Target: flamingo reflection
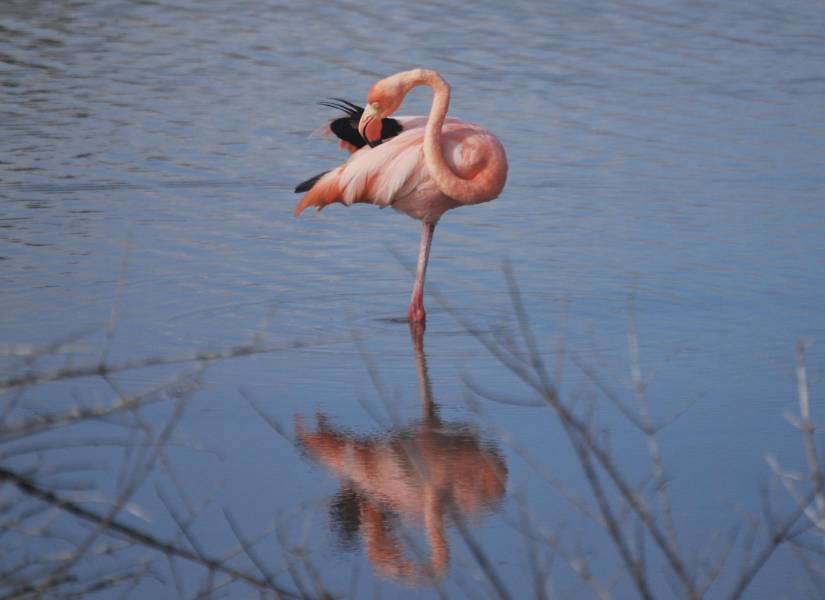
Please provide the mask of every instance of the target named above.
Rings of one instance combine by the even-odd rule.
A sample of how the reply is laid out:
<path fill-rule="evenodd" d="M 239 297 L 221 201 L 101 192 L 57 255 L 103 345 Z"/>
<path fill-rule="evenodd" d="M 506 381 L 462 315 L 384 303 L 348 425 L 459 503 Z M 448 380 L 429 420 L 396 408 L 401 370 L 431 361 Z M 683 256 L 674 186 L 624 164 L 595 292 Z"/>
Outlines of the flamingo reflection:
<path fill-rule="evenodd" d="M 445 533 L 445 519 L 452 511 L 462 516 L 477 516 L 495 509 L 505 492 L 507 468 L 496 447 L 483 441 L 469 424 L 443 422 L 433 401 L 423 346 L 423 328 L 411 323 L 411 332 L 415 354 L 423 417 L 421 421 L 400 429 L 392 428 L 382 434 L 361 436 L 337 428 L 322 414 L 316 415 L 316 431 L 308 431 L 299 415 L 295 421 L 296 438 L 309 455 L 342 480 L 342 487 L 333 506 L 335 520 L 353 540 L 359 533 L 364 542 L 369 560 L 380 575 L 410 584 L 418 584 L 444 575 L 449 562 L 449 550 Z M 428 562 L 420 564 L 409 559 L 395 527 L 396 516 L 423 527 L 430 547 Z"/>

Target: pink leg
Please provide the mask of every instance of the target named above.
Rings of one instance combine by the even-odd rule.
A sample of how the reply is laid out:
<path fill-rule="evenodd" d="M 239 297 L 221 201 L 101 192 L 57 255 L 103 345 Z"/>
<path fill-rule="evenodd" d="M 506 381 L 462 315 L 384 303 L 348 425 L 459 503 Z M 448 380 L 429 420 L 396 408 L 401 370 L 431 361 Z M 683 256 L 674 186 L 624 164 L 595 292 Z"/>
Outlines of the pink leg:
<path fill-rule="evenodd" d="M 426 316 L 423 303 L 424 289 L 424 283 L 429 255 L 432 239 L 435 227 L 435 223 L 430 223 L 424 222 L 422 225 L 422 232 L 416 276 L 408 311 L 408 318 L 410 322 L 419 323 L 424 323 Z"/>

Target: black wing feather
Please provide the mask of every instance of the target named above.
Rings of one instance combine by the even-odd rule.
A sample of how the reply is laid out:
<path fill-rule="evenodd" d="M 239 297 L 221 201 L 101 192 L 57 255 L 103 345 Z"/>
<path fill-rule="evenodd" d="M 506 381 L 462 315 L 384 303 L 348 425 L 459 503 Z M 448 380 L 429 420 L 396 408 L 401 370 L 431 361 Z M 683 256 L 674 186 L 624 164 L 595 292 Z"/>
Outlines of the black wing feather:
<path fill-rule="evenodd" d="M 358 125 L 363 114 L 363 108 L 346 100 L 338 98 L 331 98 L 327 101 L 320 102 L 318 104 L 345 112 L 346 116 L 333 120 L 330 124 L 331 131 L 340 139 L 359 149 L 366 145 L 366 141 L 358 131 Z M 399 121 L 391 118 L 382 119 L 381 142 L 396 136 L 401 133 L 403 129 Z M 295 189 L 295 194 L 309 191 L 319 179 L 330 171 L 325 171 L 299 184 Z"/>
<path fill-rule="evenodd" d="M 325 171 L 299 184 L 295 189 L 295 193 L 307 192 L 312 188 L 319 179 L 330 171 Z"/>
<path fill-rule="evenodd" d="M 364 111 L 362 107 L 340 98 L 331 98 L 327 101 L 323 101 L 318 104 L 343 111 L 347 116 L 333 120 L 330 124 L 331 131 L 340 139 L 347 142 L 357 148 L 361 148 L 367 144 L 358 131 L 358 125 Z M 381 142 L 396 136 L 402 132 L 402 126 L 398 120 L 385 117 L 382 121 L 381 136 Z"/>

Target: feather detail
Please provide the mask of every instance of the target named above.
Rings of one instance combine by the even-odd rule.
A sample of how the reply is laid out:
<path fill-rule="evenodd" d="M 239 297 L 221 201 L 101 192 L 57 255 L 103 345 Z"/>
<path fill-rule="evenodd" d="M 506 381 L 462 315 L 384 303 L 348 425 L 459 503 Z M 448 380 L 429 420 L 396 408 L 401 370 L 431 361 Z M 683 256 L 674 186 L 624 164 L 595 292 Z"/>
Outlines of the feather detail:
<path fill-rule="evenodd" d="M 294 211 L 294 216 L 297 217 L 308 207 L 312 206 L 316 207 L 319 211 L 329 204 L 340 201 L 340 190 L 338 184 L 339 175 L 341 168 L 339 168 L 324 174 L 317 180 L 308 192 L 297 205 Z"/>
<path fill-rule="evenodd" d="M 309 191 L 315 184 L 319 180 L 330 171 L 325 171 L 301 183 L 295 188 L 294 192 L 299 193 Z"/>

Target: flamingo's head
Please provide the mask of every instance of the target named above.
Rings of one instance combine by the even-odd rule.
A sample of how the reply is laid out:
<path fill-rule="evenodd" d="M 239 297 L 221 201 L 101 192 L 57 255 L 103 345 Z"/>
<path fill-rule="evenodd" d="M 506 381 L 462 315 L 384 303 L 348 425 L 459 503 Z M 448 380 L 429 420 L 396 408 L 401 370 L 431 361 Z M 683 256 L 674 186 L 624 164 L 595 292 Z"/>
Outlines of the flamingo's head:
<path fill-rule="evenodd" d="M 360 134 L 371 147 L 380 143 L 381 138 L 382 120 L 395 112 L 399 107 L 409 89 L 405 84 L 405 79 L 400 75 L 406 75 L 402 73 L 385 78 L 378 82 L 370 89 L 367 99 L 367 104 L 359 123 L 358 130 Z"/>

